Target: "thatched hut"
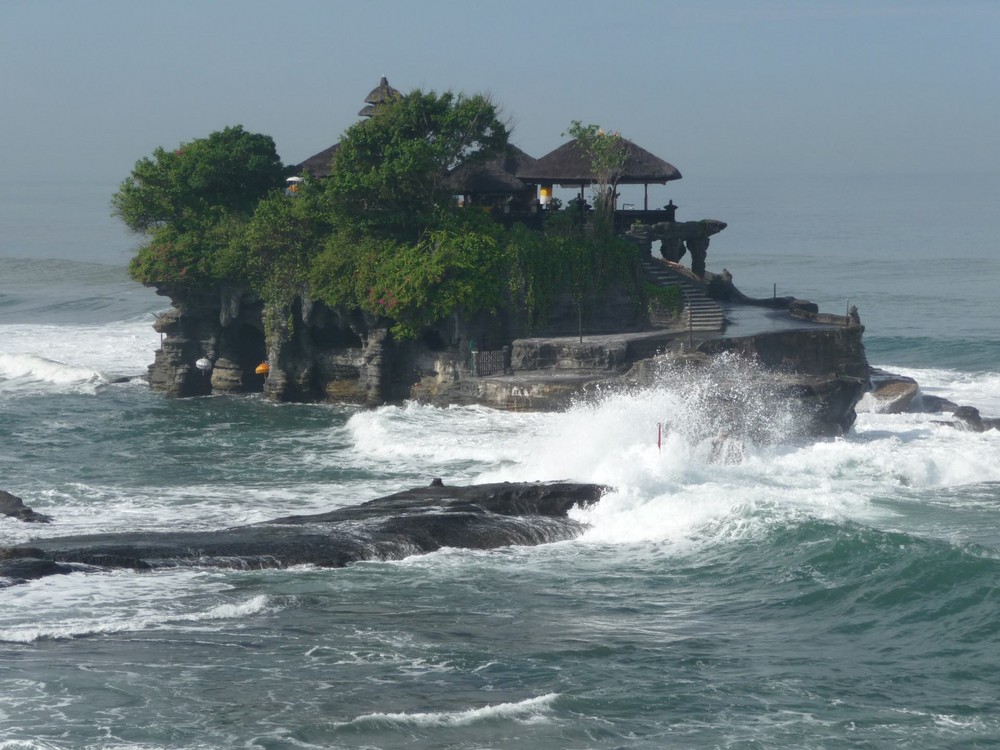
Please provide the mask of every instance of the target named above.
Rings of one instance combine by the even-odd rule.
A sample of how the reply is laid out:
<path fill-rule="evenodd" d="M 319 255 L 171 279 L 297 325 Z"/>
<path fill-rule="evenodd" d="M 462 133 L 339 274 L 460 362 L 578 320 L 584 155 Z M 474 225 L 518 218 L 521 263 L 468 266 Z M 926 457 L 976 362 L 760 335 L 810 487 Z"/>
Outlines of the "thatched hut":
<path fill-rule="evenodd" d="M 448 184 L 454 194 L 462 196 L 467 204 L 490 206 L 509 198 L 518 204 L 518 208 L 527 208 L 534 200 L 534 186 L 516 177 L 519 171 L 530 168 L 535 160 L 516 146 L 509 143 L 504 152 L 496 157 L 484 162 L 473 162 L 463 164 L 451 171 L 448 176 Z"/>
<path fill-rule="evenodd" d="M 317 178 L 323 178 L 328 176 L 331 172 L 332 162 L 340 146 L 339 142 L 308 158 L 296 166 L 297 173 L 306 172 Z"/>
<path fill-rule="evenodd" d="M 590 159 L 577 139 L 566 143 L 518 171 L 517 175 L 522 181 L 543 186 L 557 184 L 563 187 L 579 187 L 581 194 L 584 188 L 594 182 L 595 178 Z M 648 184 L 665 184 L 669 181 L 681 179 L 682 175 L 676 167 L 630 141 L 622 138 L 626 153 L 624 165 L 617 184 L 645 185 L 644 209 L 648 209 Z"/>

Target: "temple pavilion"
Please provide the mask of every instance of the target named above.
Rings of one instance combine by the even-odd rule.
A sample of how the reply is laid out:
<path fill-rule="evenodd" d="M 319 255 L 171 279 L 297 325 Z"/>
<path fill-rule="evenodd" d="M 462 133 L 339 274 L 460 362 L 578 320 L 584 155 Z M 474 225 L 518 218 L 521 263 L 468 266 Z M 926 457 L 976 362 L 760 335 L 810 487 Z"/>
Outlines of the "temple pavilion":
<path fill-rule="evenodd" d="M 489 210 L 501 221 L 531 221 L 534 216 L 540 224 L 543 213 L 553 206 L 553 190 L 554 186 L 578 190 L 579 205 L 585 205 L 584 190 L 596 181 L 590 162 L 577 140 L 571 140 L 537 160 L 511 143 L 504 153 L 489 161 L 459 166 L 448 175 L 453 192 L 466 205 L 480 206 Z M 638 210 L 630 203 L 618 208 L 616 194 L 615 225 L 624 229 L 636 221 L 651 223 L 673 220 L 673 212 L 649 208 L 649 185 L 663 184 L 683 177 L 676 167 L 627 139 L 622 139 L 626 150 L 624 165 L 617 185 L 643 185 L 643 206 Z M 401 95 L 383 75 L 379 83 L 365 98 L 365 105 L 358 113 L 360 117 L 377 116 L 379 107 Z M 298 169 L 319 178 L 328 176 L 339 145 L 335 144 L 297 164 Z"/>

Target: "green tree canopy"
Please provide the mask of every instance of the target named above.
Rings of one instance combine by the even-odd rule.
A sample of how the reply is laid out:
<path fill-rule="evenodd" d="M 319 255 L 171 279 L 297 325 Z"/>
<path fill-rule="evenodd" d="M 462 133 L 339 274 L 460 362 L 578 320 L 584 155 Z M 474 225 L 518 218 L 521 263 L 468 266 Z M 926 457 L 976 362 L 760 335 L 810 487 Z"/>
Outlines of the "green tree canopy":
<path fill-rule="evenodd" d="M 259 200 L 271 190 L 282 186 L 287 171 L 277 155 L 273 139 L 266 135 L 250 133 L 237 125 L 185 144 L 172 151 L 157 147 L 152 157 L 140 160 L 112 199 L 113 212 L 133 231 L 149 233 L 168 224 L 181 231 L 186 225 L 202 223 L 210 216 L 224 213 L 251 214 Z"/>
<path fill-rule="evenodd" d="M 152 156 L 140 160 L 112 198 L 112 210 L 132 230 L 148 237 L 129 266 L 133 277 L 142 282 L 151 283 L 182 280 L 188 283 L 212 283 L 240 270 L 232 257 L 231 246 L 242 234 L 244 225 L 265 195 L 282 187 L 287 170 L 280 162 L 272 137 L 248 132 L 240 126 L 234 126 L 185 144 L 172 151 L 157 147 Z"/>
<path fill-rule="evenodd" d="M 450 205 L 451 195 L 446 183 L 447 171 L 471 160 L 484 160 L 498 154 L 507 145 L 508 129 L 499 119 L 497 108 L 485 96 L 415 91 L 380 106 L 375 115 L 354 125 L 346 131 L 334 160 L 327 186 L 334 204 L 350 223 L 414 240 L 433 223 L 438 212 Z"/>

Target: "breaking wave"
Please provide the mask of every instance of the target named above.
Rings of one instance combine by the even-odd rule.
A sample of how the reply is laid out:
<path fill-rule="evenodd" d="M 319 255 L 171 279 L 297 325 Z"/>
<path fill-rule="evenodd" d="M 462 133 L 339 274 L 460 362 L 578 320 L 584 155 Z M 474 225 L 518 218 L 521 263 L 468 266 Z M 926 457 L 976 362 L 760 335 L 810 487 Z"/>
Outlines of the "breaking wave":
<path fill-rule="evenodd" d="M 463 727 L 485 722 L 501 720 L 511 720 L 526 723 L 545 719 L 559 694 L 552 693 L 518 702 L 490 705 L 479 708 L 453 712 L 379 713 L 366 714 L 349 721 L 335 725 L 341 727 L 373 727 L 388 728 L 425 727 Z"/>

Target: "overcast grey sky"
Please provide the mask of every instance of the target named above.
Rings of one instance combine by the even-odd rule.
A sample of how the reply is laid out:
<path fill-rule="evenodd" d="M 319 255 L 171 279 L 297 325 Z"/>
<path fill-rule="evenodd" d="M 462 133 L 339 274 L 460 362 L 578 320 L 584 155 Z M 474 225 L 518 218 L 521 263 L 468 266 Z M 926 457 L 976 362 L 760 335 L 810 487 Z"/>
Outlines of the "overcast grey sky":
<path fill-rule="evenodd" d="M 926 174 L 1000 171 L 1000 3 L 996 0 L 658 0 L 607 2 L 389 1 L 128 0 L 0 0 L 0 180 L 40 176 L 120 182 L 140 157 L 234 124 L 273 136 L 283 161 L 293 164 L 336 142 L 383 73 L 394 87 L 491 93 L 514 125 L 513 141 L 537 158 L 559 145 L 571 119 L 599 123 L 628 137 L 679 167 L 682 172 L 714 174 Z"/>

